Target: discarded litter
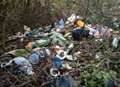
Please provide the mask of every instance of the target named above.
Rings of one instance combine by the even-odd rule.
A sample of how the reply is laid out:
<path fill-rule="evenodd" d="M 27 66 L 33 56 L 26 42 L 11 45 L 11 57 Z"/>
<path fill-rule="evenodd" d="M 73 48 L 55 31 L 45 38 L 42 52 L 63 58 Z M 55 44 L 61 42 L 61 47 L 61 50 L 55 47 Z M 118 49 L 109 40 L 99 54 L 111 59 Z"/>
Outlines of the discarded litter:
<path fill-rule="evenodd" d="M 62 67 L 63 61 L 59 58 L 61 57 L 55 56 L 55 58 L 53 60 L 53 67 L 54 67 L 58 69 L 60 69 Z"/>
<path fill-rule="evenodd" d="M 52 39 L 52 43 L 56 43 L 62 46 L 64 46 L 67 42 L 63 35 L 54 31 L 55 32 L 51 32 L 51 34 L 50 38 Z"/>
<path fill-rule="evenodd" d="M 113 39 L 112 46 L 115 48 L 119 47 L 118 46 L 119 39 L 117 37 Z"/>
<path fill-rule="evenodd" d="M 18 57 L 19 56 L 24 57 L 28 57 L 30 54 L 27 50 L 23 49 L 15 49 L 17 50 L 13 50 L 2 55 L 4 55 L 11 54 Z"/>
<path fill-rule="evenodd" d="M 60 74 L 59 70 L 55 68 L 51 68 L 50 71 L 51 76 L 52 76 L 56 77 L 60 75 Z"/>
<path fill-rule="evenodd" d="M 28 79 L 29 78 L 28 74 L 29 75 L 34 79 L 35 83 L 31 82 L 27 84 L 27 85 L 31 84 L 36 87 L 41 86 L 39 87 L 44 87 L 44 85 L 48 84 L 47 80 L 51 80 L 51 79 L 55 78 L 54 86 L 48 86 L 53 87 L 83 87 L 81 86 L 90 87 L 109 87 L 113 85 L 114 85 L 114 79 L 116 79 L 111 77 L 114 76 L 114 73 L 110 71 L 113 70 L 119 72 L 120 66 L 119 68 L 119 63 L 118 59 L 116 59 L 119 53 L 119 51 L 115 57 L 111 56 L 114 51 L 119 50 L 119 39 L 120 39 L 118 34 L 117 37 L 114 37 L 114 31 L 111 29 L 102 25 L 101 24 L 98 28 L 98 24 L 84 24 L 86 23 L 79 18 L 81 17 L 75 14 L 73 14 L 66 20 L 63 19 L 65 18 L 61 18 L 58 22 L 52 23 L 52 24 L 48 26 L 40 27 L 33 29 L 25 25 L 24 28 L 25 32 L 23 33 L 19 32 L 9 38 L 9 40 L 16 38 L 20 38 L 21 42 L 22 44 L 23 42 L 23 46 L 20 50 L 19 48 L 19 44 L 16 44 L 16 48 L 14 48 L 14 50 L 7 52 L 0 56 L 0 71 L 1 79 L 6 77 L 7 76 L 2 76 L 2 72 L 6 72 L 3 70 L 5 69 L 11 72 L 7 78 L 11 77 L 13 75 L 17 75 L 11 79 L 6 80 L 12 81 L 21 75 L 26 75 Z M 92 66 L 93 67 L 88 66 L 94 63 L 97 68 Z M 20 82 L 15 82 L 15 84 L 22 83 L 22 81 L 18 81 Z M 112 47 L 108 47 L 108 43 L 112 45 Z M 13 55 L 10 57 L 6 55 L 8 55 Z M 118 49 L 113 50 L 115 49 L 113 48 L 118 48 Z M 107 55 L 107 52 L 111 52 L 109 53 Z M 23 78 L 21 77 L 21 79 L 25 79 Z M 74 79 L 72 77 L 73 75 Z M 113 37 L 113 42 L 112 40 Z M 7 61 L 10 60 L 9 62 Z M 110 61 L 113 60 L 115 61 Z M 12 82 L 7 82 L 10 83 Z"/>
<path fill-rule="evenodd" d="M 46 39 L 39 39 L 41 40 L 37 40 L 35 45 L 39 47 L 44 47 L 49 46 L 50 40 Z"/>
<path fill-rule="evenodd" d="M 77 85 L 73 78 L 69 75 L 65 75 L 58 78 L 58 87 L 77 87 Z"/>
<path fill-rule="evenodd" d="M 44 49 L 39 49 L 39 50 L 32 52 L 34 53 L 29 56 L 29 61 L 33 64 L 39 64 L 40 62 L 41 61 L 47 59 L 50 55 L 50 53 L 48 49 L 42 50 Z"/>
<path fill-rule="evenodd" d="M 64 20 L 62 18 L 58 23 L 58 28 L 63 29 L 64 27 Z"/>
<path fill-rule="evenodd" d="M 33 69 L 32 66 L 28 60 L 23 57 L 17 57 L 11 60 L 7 63 L 6 63 L 0 67 L 2 68 L 13 65 L 14 64 L 17 64 L 15 66 L 17 67 L 15 68 L 14 68 L 12 72 L 16 74 L 20 73 L 21 71 L 22 74 L 33 75 L 34 71 L 33 73 Z M 16 72 L 16 70 L 17 70 L 17 71 Z"/>

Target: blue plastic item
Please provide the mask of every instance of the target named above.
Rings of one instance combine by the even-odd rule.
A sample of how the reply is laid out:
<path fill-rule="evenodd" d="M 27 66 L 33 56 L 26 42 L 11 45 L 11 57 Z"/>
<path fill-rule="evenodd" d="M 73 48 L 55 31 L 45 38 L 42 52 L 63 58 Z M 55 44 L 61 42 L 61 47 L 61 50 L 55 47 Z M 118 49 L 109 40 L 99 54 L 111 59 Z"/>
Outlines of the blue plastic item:
<path fill-rule="evenodd" d="M 26 34 L 26 36 L 31 37 L 34 35 L 32 34 L 34 33 L 30 32 Z"/>
<path fill-rule="evenodd" d="M 60 69 L 62 67 L 63 61 L 59 58 L 55 56 L 55 58 L 53 60 L 53 66 L 58 69 Z"/>
<path fill-rule="evenodd" d="M 115 83 L 114 79 L 110 79 L 108 82 L 106 87 L 117 87 Z"/>
<path fill-rule="evenodd" d="M 78 87 L 76 82 L 75 81 L 72 77 L 72 76 L 68 74 L 66 75 L 55 78 L 52 82 L 51 80 L 48 85 L 45 87 Z"/>
<path fill-rule="evenodd" d="M 29 57 L 29 61 L 33 64 L 38 64 L 40 62 L 39 55 L 35 53 L 34 53 Z"/>
<path fill-rule="evenodd" d="M 71 77 L 68 73 L 68 75 L 62 76 L 58 78 L 58 86 L 56 87 L 77 87 L 76 83 L 72 77 L 72 75 Z"/>
<path fill-rule="evenodd" d="M 64 27 L 64 20 L 62 18 L 58 23 L 58 27 L 61 29 L 65 28 Z"/>
<path fill-rule="evenodd" d="M 29 57 L 29 61 L 33 64 L 37 64 L 41 61 L 47 59 L 48 55 L 47 53 L 41 50 L 42 51 L 38 51 L 34 53 Z"/>

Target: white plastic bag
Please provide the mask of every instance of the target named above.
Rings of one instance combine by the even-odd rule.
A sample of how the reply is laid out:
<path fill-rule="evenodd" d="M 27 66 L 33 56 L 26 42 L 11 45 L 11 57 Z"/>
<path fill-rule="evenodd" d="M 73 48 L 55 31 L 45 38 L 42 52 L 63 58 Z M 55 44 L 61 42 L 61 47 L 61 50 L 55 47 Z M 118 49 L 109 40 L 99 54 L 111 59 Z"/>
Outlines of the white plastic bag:
<path fill-rule="evenodd" d="M 112 44 L 113 47 L 116 48 L 118 47 L 118 41 L 119 41 L 117 37 L 113 39 Z"/>
<path fill-rule="evenodd" d="M 24 72 L 24 74 L 30 75 L 34 74 L 32 66 L 28 60 L 23 57 L 17 57 L 11 60 L 2 67 L 5 67 L 10 65 L 14 62 L 18 67 L 19 65 L 18 69 L 22 72 Z"/>

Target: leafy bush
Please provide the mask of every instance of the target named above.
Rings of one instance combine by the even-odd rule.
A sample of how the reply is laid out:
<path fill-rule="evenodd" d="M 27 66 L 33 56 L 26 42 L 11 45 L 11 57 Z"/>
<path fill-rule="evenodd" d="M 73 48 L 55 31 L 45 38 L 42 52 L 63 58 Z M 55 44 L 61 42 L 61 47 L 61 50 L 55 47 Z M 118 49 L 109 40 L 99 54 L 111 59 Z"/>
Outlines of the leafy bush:
<path fill-rule="evenodd" d="M 91 66 L 87 68 L 89 69 L 87 69 L 83 72 L 82 72 L 81 76 L 81 80 L 82 80 L 85 87 L 107 87 L 107 85 L 108 85 L 110 80 L 114 80 L 115 76 L 116 76 L 116 72 L 109 70 L 108 71 L 103 69 L 99 67 L 97 67 L 94 65 Z"/>

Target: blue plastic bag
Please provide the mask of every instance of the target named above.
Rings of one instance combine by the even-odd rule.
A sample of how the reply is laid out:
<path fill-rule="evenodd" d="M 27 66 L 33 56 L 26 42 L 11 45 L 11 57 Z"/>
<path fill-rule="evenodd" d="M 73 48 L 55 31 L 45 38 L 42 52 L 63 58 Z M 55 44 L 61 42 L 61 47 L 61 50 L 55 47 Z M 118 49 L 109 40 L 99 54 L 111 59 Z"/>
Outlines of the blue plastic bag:
<path fill-rule="evenodd" d="M 51 81 L 50 79 L 49 83 L 45 86 L 48 87 L 77 87 L 77 83 L 76 82 L 72 77 L 71 75 L 67 74 L 66 75 L 55 78 Z"/>
<path fill-rule="evenodd" d="M 65 28 L 64 27 L 64 20 L 62 18 L 58 23 L 58 27 L 61 29 Z"/>
<path fill-rule="evenodd" d="M 112 79 L 110 79 L 107 84 L 107 87 L 117 87 L 114 80 Z"/>
<path fill-rule="evenodd" d="M 46 52 L 41 50 L 42 51 L 38 51 L 34 53 L 29 57 L 29 61 L 33 64 L 37 64 L 41 61 L 47 59 L 48 55 Z"/>
<path fill-rule="evenodd" d="M 77 87 L 76 83 L 72 77 L 72 75 L 71 77 L 68 73 L 68 75 L 62 76 L 58 78 L 58 86 L 55 87 Z"/>
<path fill-rule="evenodd" d="M 35 53 L 34 53 L 29 57 L 29 61 L 33 64 L 38 64 L 40 62 L 39 55 Z"/>
<path fill-rule="evenodd" d="M 56 67 L 54 68 L 60 69 L 62 67 L 63 61 L 59 58 L 55 56 L 55 58 L 53 60 L 53 67 Z"/>

